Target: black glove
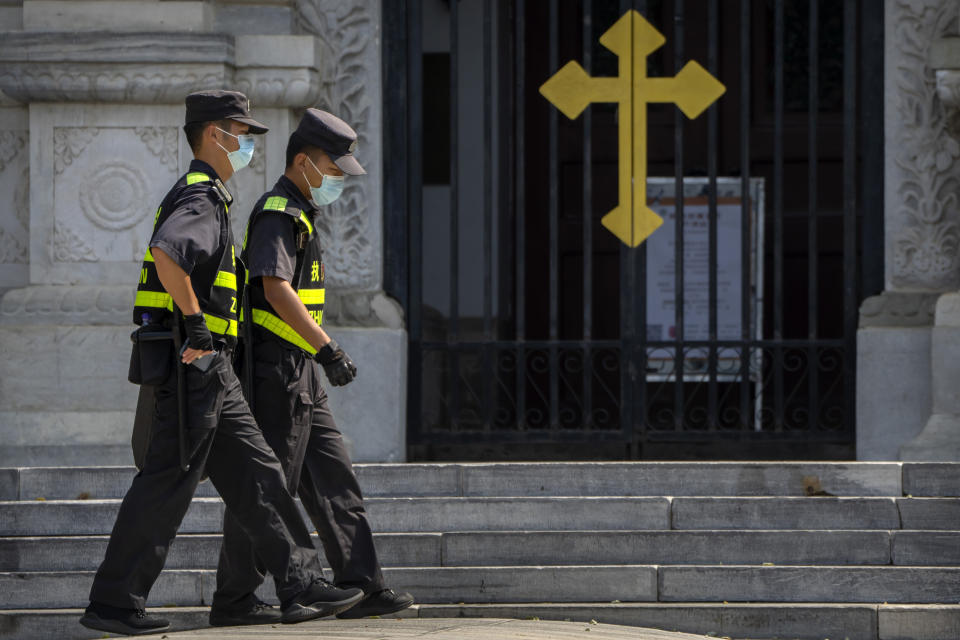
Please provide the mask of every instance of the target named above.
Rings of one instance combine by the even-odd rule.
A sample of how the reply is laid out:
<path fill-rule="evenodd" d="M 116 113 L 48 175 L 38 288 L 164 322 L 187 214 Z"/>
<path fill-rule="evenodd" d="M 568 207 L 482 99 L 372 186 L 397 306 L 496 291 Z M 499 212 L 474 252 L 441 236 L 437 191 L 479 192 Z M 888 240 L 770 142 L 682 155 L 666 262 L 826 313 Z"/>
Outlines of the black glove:
<path fill-rule="evenodd" d="M 322 365 L 330 382 L 334 386 L 342 386 L 351 382 L 357 376 L 357 368 L 347 355 L 333 339 L 328 344 L 321 348 L 315 356 L 315 360 Z"/>
<path fill-rule="evenodd" d="M 202 311 L 192 315 L 184 315 L 183 318 L 187 339 L 187 348 L 205 351 L 212 351 L 214 347 L 212 335 L 206 325 Z"/>

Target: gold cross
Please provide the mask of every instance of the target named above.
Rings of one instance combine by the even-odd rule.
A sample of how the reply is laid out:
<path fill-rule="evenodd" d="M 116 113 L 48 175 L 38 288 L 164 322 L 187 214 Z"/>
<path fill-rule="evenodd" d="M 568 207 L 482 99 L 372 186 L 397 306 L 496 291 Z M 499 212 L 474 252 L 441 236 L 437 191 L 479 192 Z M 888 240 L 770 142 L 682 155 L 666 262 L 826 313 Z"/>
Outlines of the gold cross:
<path fill-rule="evenodd" d="M 646 58 L 665 43 L 665 37 L 636 11 L 630 10 L 602 35 L 600 43 L 618 56 L 619 73 L 618 77 L 592 77 L 575 61 L 569 62 L 540 87 L 540 93 L 570 119 L 576 119 L 591 102 L 615 102 L 619 104 L 619 205 L 601 219 L 602 224 L 628 246 L 636 247 L 652 234 L 664 220 L 647 206 L 646 188 L 647 170 L 647 103 L 675 103 L 688 118 L 695 119 L 725 92 L 725 87 L 697 62 L 691 60 L 672 78 L 651 78 L 646 76 Z"/>

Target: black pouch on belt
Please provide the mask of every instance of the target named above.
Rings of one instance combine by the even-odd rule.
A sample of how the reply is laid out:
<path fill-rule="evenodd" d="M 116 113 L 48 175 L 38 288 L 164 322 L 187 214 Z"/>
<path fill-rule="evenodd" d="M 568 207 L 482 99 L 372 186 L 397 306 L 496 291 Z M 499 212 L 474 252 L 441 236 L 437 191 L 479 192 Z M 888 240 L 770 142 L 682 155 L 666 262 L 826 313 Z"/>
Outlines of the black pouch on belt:
<path fill-rule="evenodd" d="M 131 335 L 132 347 L 128 378 L 131 383 L 141 385 L 158 385 L 164 382 L 169 374 L 174 355 L 174 348 L 171 330 L 158 325 L 144 325 L 135 330 Z"/>

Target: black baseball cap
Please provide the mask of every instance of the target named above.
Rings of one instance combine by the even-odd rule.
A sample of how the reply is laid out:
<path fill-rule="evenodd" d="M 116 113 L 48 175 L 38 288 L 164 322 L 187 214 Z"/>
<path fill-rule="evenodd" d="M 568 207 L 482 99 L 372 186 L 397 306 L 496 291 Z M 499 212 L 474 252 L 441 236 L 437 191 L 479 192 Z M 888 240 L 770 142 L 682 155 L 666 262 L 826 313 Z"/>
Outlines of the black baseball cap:
<path fill-rule="evenodd" d="M 185 99 L 186 110 L 185 125 L 198 122 L 207 122 L 228 119 L 234 120 L 249 125 L 249 134 L 265 134 L 269 129 L 259 122 L 251 118 L 249 114 L 249 100 L 243 93 L 225 90 L 205 90 L 191 93 Z"/>
<path fill-rule="evenodd" d="M 313 108 L 308 108 L 293 135 L 298 137 L 305 143 L 322 149 L 344 173 L 350 175 L 362 175 L 367 173 L 352 154 L 357 148 L 357 133 L 344 121 L 328 112 Z"/>

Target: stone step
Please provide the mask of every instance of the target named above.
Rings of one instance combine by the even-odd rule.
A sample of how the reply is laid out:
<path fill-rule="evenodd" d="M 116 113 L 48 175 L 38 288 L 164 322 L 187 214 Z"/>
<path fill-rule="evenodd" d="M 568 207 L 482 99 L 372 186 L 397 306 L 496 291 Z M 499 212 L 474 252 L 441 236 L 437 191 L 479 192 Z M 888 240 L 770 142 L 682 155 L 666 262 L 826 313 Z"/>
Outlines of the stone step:
<path fill-rule="evenodd" d="M 925 606 L 815 603 L 804 604 L 754 603 L 747 604 L 661 603 L 580 603 L 525 604 L 417 605 L 392 617 L 433 619 L 494 618 L 565 620 L 588 623 L 592 620 L 602 623 L 652 628 L 744 640 L 783 638 L 802 640 L 821 640 L 828 638 L 855 640 L 956 640 L 960 635 L 960 605 L 940 605 Z M 78 622 L 82 609 L 0 610 L 0 640 L 48 640 L 52 638 L 74 638 L 78 640 L 101 638 L 104 634 L 82 628 Z M 153 613 L 170 619 L 172 630 L 207 628 L 208 607 L 153 608 Z M 320 633 L 326 621 L 320 621 L 316 631 Z M 304 627 L 284 628 L 292 633 Z"/>
<path fill-rule="evenodd" d="M 669 529 L 669 500 L 665 498 L 527 498 L 374 498 L 364 501 L 373 531 L 406 533 L 415 532 L 473 530 L 632 530 Z M 79 535 L 96 535 L 110 532 L 120 504 L 118 499 L 103 500 L 35 501 L 0 502 L 0 536 Z M 223 504 L 219 498 L 195 498 L 179 530 L 183 533 L 213 533 L 221 530 Z"/>
<path fill-rule="evenodd" d="M 97 569 L 105 554 L 109 535 L 85 536 L 0 537 L 0 572 L 88 571 Z M 441 566 L 442 550 L 441 533 L 387 534 L 376 533 L 375 538 L 378 558 L 383 566 Z M 180 534 L 174 539 L 165 563 L 165 569 L 216 569 L 222 536 L 218 534 Z M 320 552 L 324 564 L 320 540 L 314 534 L 314 545 Z"/>
<path fill-rule="evenodd" d="M 921 532 L 852 531 L 567 531 L 559 532 L 491 532 L 374 534 L 379 558 L 382 566 L 432 567 L 484 566 L 666 564 L 891 565 L 891 543 L 897 565 L 960 565 L 960 532 L 949 532 L 949 536 Z M 0 572 L 95 570 L 104 556 L 108 536 L 0 537 Z M 215 569 L 222 537 L 217 534 L 181 534 L 173 542 L 165 565 L 167 569 Z"/>
<path fill-rule="evenodd" d="M 960 567 L 838 567 L 816 566 L 805 567 L 707 566 L 660 566 L 658 573 L 660 601 L 747 602 L 877 602 L 904 604 L 955 604 L 960 602 Z"/>
<path fill-rule="evenodd" d="M 384 567 L 385 582 L 394 588 L 412 592 L 420 603 L 450 603 L 613 602 L 736 602 L 819 603 L 955 604 L 960 601 L 960 568 L 862 567 L 652 566 L 648 565 L 584 566 L 558 567 Z M 79 607 L 86 599 L 95 572 L 50 572 L 0 573 L 0 593 L 4 594 L 0 609 Z M 162 573 L 150 594 L 150 606 L 198 606 L 210 602 L 215 586 L 215 570 L 171 570 Z M 270 580 L 257 593 L 268 601 L 276 602 Z"/>
<path fill-rule="evenodd" d="M 423 568 L 389 567 L 383 569 L 385 580 L 393 588 L 415 593 L 419 602 L 434 603 L 546 602 L 605 601 L 655 601 L 657 594 L 657 568 L 652 566 L 623 566 Z M 0 608 L 59 608 L 85 605 L 94 574 L 93 570 L 73 572 L 0 572 L 0 593 L 4 594 Z M 215 588 L 215 570 L 168 570 L 161 573 L 151 592 L 148 604 L 152 606 L 199 606 L 210 602 Z M 257 593 L 266 600 L 276 602 L 272 581 L 268 580 Z"/>
<path fill-rule="evenodd" d="M 892 541 L 892 548 L 891 553 L 892 563 L 896 565 L 922 565 L 937 566 L 960 565 L 960 531 L 900 531 L 893 534 Z"/>
<path fill-rule="evenodd" d="M 130 465 L 133 461 L 130 444 L 111 444 L 102 442 L 94 444 L 75 443 L 68 445 L 5 445 L 0 448 L 0 467 L 47 467 L 119 465 Z"/>
<path fill-rule="evenodd" d="M 374 531 L 404 533 L 437 531 L 588 530 L 932 530 L 960 530 L 960 499 L 954 498 L 666 498 L 565 497 L 455 498 L 369 498 L 365 504 Z M 0 502 L 0 536 L 91 535 L 109 533 L 121 501 L 117 499 L 96 500 L 45 500 Z M 195 498 L 179 531 L 183 533 L 211 533 L 220 531 L 223 505 L 218 497 Z"/>
<path fill-rule="evenodd" d="M 903 467 L 902 483 L 904 495 L 916 497 L 960 497 L 960 475 L 957 463 L 905 463 Z"/>
<path fill-rule="evenodd" d="M 826 497 L 804 498 L 775 497 L 742 498 L 712 497 L 708 498 L 674 498 L 671 505 L 671 520 L 673 529 L 913 529 L 960 530 L 960 498 L 840 498 Z"/>
<path fill-rule="evenodd" d="M 366 497 L 429 496 L 803 496 L 812 492 L 837 496 L 880 497 L 960 495 L 959 487 L 949 479 L 950 474 L 960 475 L 960 464 L 888 463 L 775 462 L 633 462 L 586 463 L 359 464 L 355 466 Z M 122 498 L 135 471 L 130 467 L 57 467 L 0 470 L 0 499 L 73 499 L 82 494 L 92 498 Z M 200 485 L 199 495 L 216 495 L 210 482 Z M 902 478 L 909 478 L 909 491 L 905 491 Z"/>

